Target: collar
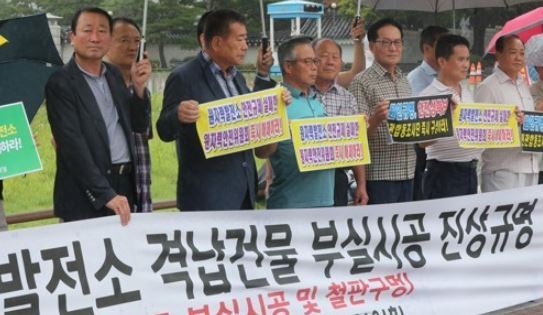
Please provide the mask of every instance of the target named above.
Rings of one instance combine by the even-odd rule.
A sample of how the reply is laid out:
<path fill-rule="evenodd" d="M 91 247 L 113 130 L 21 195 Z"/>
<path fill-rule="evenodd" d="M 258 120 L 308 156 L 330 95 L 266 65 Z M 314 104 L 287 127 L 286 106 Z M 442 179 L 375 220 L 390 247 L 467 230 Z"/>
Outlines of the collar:
<path fill-rule="evenodd" d="M 376 61 L 374 61 L 371 67 L 380 77 L 384 76 L 388 74 L 389 74 L 390 77 L 391 75 L 386 68 L 385 68 L 380 64 Z M 396 77 L 398 78 L 402 76 L 402 72 L 400 68 L 397 65 L 396 68 Z"/>
<path fill-rule="evenodd" d="M 103 62 L 102 61 L 101 67 L 101 71 L 100 75 L 95 75 L 85 70 L 74 60 L 75 63 L 79 70 L 85 75 L 91 78 L 97 79 L 105 76 L 106 72 L 107 72 L 107 68 Z"/>
<path fill-rule="evenodd" d="M 498 67 L 496 67 L 494 72 L 496 77 L 501 84 L 508 82 L 510 82 L 517 85 L 521 84 L 523 80 L 520 74 L 516 76 L 518 77 L 517 78 L 515 82 L 503 71 Z"/>
<path fill-rule="evenodd" d="M 423 60 L 420 66 L 421 66 L 421 70 L 426 74 L 430 76 L 436 77 L 437 75 L 437 71 L 425 61 Z"/>
<path fill-rule="evenodd" d="M 451 88 L 445 85 L 440 81 L 436 78 L 434 78 L 431 84 L 432 86 L 436 88 L 437 91 L 441 93 L 446 92 L 453 92 L 455 91 Z"/>
<path fill-rule="evenodd" d="M 290 92 L 293 98 L 298 98 L 305 97 L 313 99 L 316 98 L 316 93 L 314 87 L 310 87 L 309 89 L 309 93 L 307 96 L 305 93 L 298 89 L 287 83 L 283 82 L 282 85 L 287 88 Z"/>
<path fill-rule="evenodd" d="M 214 74 L 221 73 L 222 75 L 222 70 L 218 64 L 216 64 L 206 52 L 202 50 L 201 52 L 202 56 L 204 59 L 209 65 L 213 73 Z M 234 77 L 236 76 L 238 71 L 237 70 L 234 66 L 229 66 L 231 67 L 227 68 L 225 72 L 227 77 Z"/>
<path fill-rule="evenodd" d="M 445 85 L 440 81 L 436 78 L 434 78 L 431 84 L 437 91 L 437 94 L 453 94 L 453 96 L 457 96 L 460 100 L 466 95 L 468 95 L 469 91 L 466 91 L 466 86 L 461 82 L 459 83 L 461 94 L 462 95 L 458 95 L 457 91 L 450 87 Z"/>
<path fill-rule="evenodd" d="M 321 91 L 316 84 L 310 87 L 312 88 L 309 88 L 315 92 L 315 93 L 320 94 L 325 94 L 329 92 L 333 91 L 337 93 L 339 91 L 340 87 L 337 82 L 337 80 L 335 80 L 333 84 L 326 90 L 325 91 Z"/>

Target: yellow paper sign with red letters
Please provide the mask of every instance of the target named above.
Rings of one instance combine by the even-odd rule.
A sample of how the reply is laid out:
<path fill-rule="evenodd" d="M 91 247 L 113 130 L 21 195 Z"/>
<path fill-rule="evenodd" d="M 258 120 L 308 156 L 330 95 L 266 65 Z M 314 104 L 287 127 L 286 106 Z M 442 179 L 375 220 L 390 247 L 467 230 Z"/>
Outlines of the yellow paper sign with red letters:
<path fill-rule="evenodd" d="M 241 95 L 199 105 L 200 117 L 196 123 L 199 138 L 206 158 L 210 158 L 238 152 L 268 144 L 290 139 L 286 109 L 282 96 L 283 87 L 277 87 L 272 89 Z"/>
<path fill-rule="evenodd" d="M 291 120 L 290 126 L 298 167 L 301 172 L 346 167 L 359 165 L 370 164 L 371 161 L 368 144 L 366 120 L 364 115 L 355 115 L 351 116 L 341 116 L 317 118 Z"/>

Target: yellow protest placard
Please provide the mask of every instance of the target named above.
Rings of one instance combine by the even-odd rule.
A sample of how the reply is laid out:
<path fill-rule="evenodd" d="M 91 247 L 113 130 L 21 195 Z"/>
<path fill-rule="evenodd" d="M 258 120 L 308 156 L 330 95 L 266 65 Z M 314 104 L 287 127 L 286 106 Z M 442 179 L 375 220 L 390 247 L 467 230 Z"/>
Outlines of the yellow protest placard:
<path fill-rule="evenodd" d="M 341 116 L 317 118 L 291 120 L 290 125 L 293 143 L 297 161 L 298 167 L 301 172 L 345 167 L 358 165 L 369 164 L 371 160 L 368 146 L 366 120 L 364 115 L 356 115 L 352 116 Z"/>
<path fill-rule="evenodd" d="M 453 124 L 460 147 L 465 148 L 501 148 L 520 147 L 519 129 L 517 123 L 514 105 L 492 104 L 459 104 L 454 111 L 453 116 Z"/>
<path fill-rule="evenodd" d="M 241 95 L 199 105 L 200 117 L 196 123 L 199 138 L 206 158 L 214 157 L 233 153 L 288 139 L 290 138 L 286 108 L 281 96 L 283 88 L 277 87 L 272 89 Z"/>

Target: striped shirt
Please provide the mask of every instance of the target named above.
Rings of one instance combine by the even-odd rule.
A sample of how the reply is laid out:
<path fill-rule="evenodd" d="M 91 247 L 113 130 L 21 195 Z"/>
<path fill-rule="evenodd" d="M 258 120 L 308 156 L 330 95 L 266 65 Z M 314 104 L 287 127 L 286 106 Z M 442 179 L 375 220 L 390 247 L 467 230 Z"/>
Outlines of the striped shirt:
<path fill-rule="evenodd" d="M 368 180 L 391 181 L 407 180 L 414 178 L 416 155 L 412 144 L 391 144 L 390 136 L 385 120 L 377 128 L 374 134 L 368 136 L 372 164 L 368 165 L 366 176 Z M 399 68 L 397 68 L 395 78 L 383 67 L 379 63 L 374 62 L 371 67 L 356 75 L 349 89 L 349 91 L 356 97 L 358 108 L 358 113 L 370 115 L 377 103 L 383 100 L 411 97 L 412 95 L 410 86 L 408 81 Z"/>

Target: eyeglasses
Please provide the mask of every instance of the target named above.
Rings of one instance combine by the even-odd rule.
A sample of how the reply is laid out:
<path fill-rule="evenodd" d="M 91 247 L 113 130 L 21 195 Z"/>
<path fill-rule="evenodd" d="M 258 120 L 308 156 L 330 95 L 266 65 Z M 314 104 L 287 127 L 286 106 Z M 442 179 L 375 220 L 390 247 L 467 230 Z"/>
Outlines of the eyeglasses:
<path fill-rule="evenodd" d="M 303 63 L 308 66 L 313 65 L 319 65 L 321 61 L 320 60 L 319 58 L 305 58 L 303 59 L 287 60 L 287 62 L 296 63 L 294 62 L 299 62 Z"/>
<path fill-rule="evenodd" d="M 136 44 L 140 45 L 141 39 L 139 38 L 133 38 L 133 39 L 122 37 L 124 38 L 120 38 L 116 39 L 117 42 L 123 45 Z"/>
<path fill-rule="evenodd" d="M 403 40 L 399 39 L 400 40 L 395 40 L 393 41 L 385 39 L 380 39 L 382 40 L 375 40 L 375 42 L 386 48 L 390 48 L 392 44 L 393 45 L 398 48 L 403 46 Z"/>

